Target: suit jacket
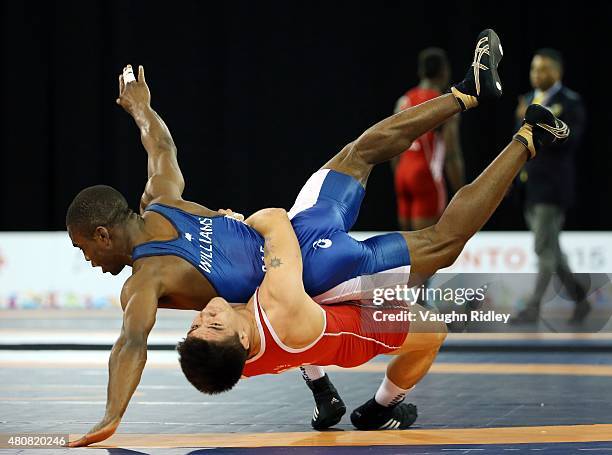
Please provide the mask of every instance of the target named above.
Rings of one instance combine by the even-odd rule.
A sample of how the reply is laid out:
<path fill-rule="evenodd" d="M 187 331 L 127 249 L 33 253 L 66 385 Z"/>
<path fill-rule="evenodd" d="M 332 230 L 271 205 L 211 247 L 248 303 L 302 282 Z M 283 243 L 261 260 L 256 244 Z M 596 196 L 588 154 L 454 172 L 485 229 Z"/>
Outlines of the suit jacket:
<path fill-rule="evenodd" d="M 535 159 L 529 161 L 526 165 L 527 179 L 525 191 L 526 204 L 545 203 L 557 205 L 563 208 L 567 208 L 573 204 L 575 195 L 575 172 L 574 157 L 579 148 L 586 121 L 586 114 L 580 95 L 563 86 L 542 104 L 570 127 L 571 133 L 567 141 L 563 143 L 541 148 Z M 525 95 L 526 101 L 530 104 L 534 97 L 534 90 Z"/>

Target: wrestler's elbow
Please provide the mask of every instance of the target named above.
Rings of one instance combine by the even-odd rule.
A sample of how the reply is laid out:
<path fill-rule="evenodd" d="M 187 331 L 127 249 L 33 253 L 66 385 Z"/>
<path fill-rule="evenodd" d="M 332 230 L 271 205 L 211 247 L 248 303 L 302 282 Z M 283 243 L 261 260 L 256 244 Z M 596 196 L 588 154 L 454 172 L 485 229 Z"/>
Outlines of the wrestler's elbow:
<path fill-rule="evenodd" d="M 262 236 L 267 237 L 278 224 L 284 220 L 288 220 L 288 216 L 286 210 L 281 208 L 267 208 L 258 211 L 249 217 L 245 222 L 247 224 L 260 233 Z"/>
<path fill-rule="evenodd" d="M 119 371 L 125 368 L 126 364 L 125 362 L 134 363 L 144 366 L 147 359 L 147 345 L 146 338 L 125 334 L 127 333 L 122 333 L 113 347 L 109 360 L 109 367 L 114 371 Z"/>
<path fill-rule="evenodd" d="M 133 329 L 125 333 L 124 345 L 128 346 L 131 348 L 140 348 L 147 345 L 148 333 L 150 333 L 143 328 Z"/>
<path fill-rule="evenodd" d="M 135 321 L 134 316 L 126 321 L 124 321 L 124 325 L 117 343 L 119 350 L 124 351 L 128 350 L 132 352 L 144 350 L 146 353 L 147 347 L 148 337 L 153 324 L 149 323 L 144 323 L 144 321 Z"/>
<path fill-rule="evenodd" d="M 286 210 L 281 208 L 264 208 L 252 214 L 247 221 L 249 220 L 254 221 L 260 221 L 276 217 L 287 216 Z"/>
<path fill-rule="evenodd" d="M 287 212 L 285 209 L 281 208 L 268 208 L 262 210 L 263 214 L 263 216 L 265 216 L 270 219 L 283 219 L 288 217 Z"/>
<path fill-rule="evenodd" d="M 137 356 L 144 350 L 146 357 L 147 345 L 147 334 L 143 332 L 140 333 L 135 330 L 123 330 L 115 343 L 111 352 L 111 357 L 110 362 L 113 363 L 113 359 L 116 360 L 126 355 L 127 352 Z"/>

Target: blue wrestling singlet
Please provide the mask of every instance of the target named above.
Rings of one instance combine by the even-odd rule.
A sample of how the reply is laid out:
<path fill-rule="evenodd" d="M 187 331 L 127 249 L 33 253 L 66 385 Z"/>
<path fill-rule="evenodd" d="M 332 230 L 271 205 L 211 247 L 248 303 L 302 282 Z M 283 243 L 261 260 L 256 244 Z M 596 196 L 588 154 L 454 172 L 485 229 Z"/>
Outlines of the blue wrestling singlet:
<path fill-rule="evenodd" d="M 245 224 L 232 218 L 224 216 L 206 217 L 192 214 L 177 208 L 159 204 L 151 204 L 144 210 L 157 212 L 172 223 L 178 234 L 176 239 L 169 241 L 153 241 L 136 246 L 131 255 L 134 261 L 142 257 L 167 255 L 178 256 L 189 262 L 207 278 L 218 294 L 230 302 L 247 302 L 264 278 L 263 248 L 264 240 L 257 232 Z"/>
<path fill-rule="evenodd" d="M 304 285 L 307 293 L 321 303 L 327 303 L 358 298 L 365 279 L 382 272 L 408 273 L 411 258 L 406 243 L 400 234 L 394 233 L 377 236 L 359 242 L 346 233 L 356 221 L 365 190 L 358 181 L 347 175 L 327 169 L 323 169 L 313 174 L 301 191 L 289 215 L 298 239 L 302 253 Z M 148 242 L 135 247 L 132 254 L 133 261 L 148 256 L 171 255 L 181 257 L 196 267 L 215 289 L 220 296 L 231 302 L 247 302 L 263 279 L 265 271 L 263 260 L 263 238 L 249 226 L 232 218 L 223 216 L 204 217 L 186 212 L 180 209 L 160 204 L 152 204 L 145 209 L 161 214 L 173 224 L 178 234 L 175 240 Z M 407 282 L 407 275 L 398 282 L 389 284 L 403 284 Z"/>
<path fill-rule="evenodd" d="M 306 291 L 319 303 L 330 303 L 367 298 L 374 287 L 389 287 L 407 283 L 410 267 L 410 256 L 407 245 L 402 235 L 397 232 L 375 236 L 360 242 L 347 234 L 356 221 L 365 193 L 365 188 L 351 176 L 328 169 L 321 169 L 311 176 L 300 192 L 293 207 L 288 213 L 300 245 L 303 261 L 303 278 Z"/>

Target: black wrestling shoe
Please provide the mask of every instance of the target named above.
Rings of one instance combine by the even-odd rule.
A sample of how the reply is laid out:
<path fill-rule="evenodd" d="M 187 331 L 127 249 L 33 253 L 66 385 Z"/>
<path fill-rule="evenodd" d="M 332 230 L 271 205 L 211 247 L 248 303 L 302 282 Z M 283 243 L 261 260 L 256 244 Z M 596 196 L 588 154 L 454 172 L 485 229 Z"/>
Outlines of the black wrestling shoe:
<path fill-rule="evenodd" d="M 482 101 L 499 99 L 502 95 L 502 84 L 498 73 L 497 68 L 503 56 L 503 52 L 499 37 L 492 29 L 486 29 L 478 35 L 473 61 L 463 81 L 451 88 L 451 91 L 458 101 L 464 111 L 465 110 L 476 106 Z"/>
<path fill-rule="evenodd" d="M 312 391 L 315 402 L 315 406 L 311 422 L 311 426 L 316 430 L 323 430 L 331 427 L 339 423 L 346 411 L 346 407 L 335 387 L 331 382 L 327 374 L 325 376 L 314 381 L 306 380 L 307 385 Z"/>
<path fill-rule="evenodd" d="M 592 307 L 588 300 L 584 299 L 583 301 L 577 302 L 572 316 L 568 322 L 571 325 L 578 325 L 582 324 L 584 320 L 591 311 Z"/>
<path fill-rule="evenodd" d="M 514 139 L 520 142 L 528 148 L 533 159 L 540 148 L 565 141 L 569 137 L 570 131 L 569 127 L 562 121 L 556 118 L 553 113 L 543 106 L 536 104 L 532 104 L 527 109 L 523 123 L 519 131 L 515 134 Z"/>
<path fill-rule="evenodd" d="M 400 403 L 390 407 L 386 407 L 379 404 L 372 398 L 364 404 L 353 411 L 350 416 L 352 424 L 359 430 L 397 430 L 406 429 L 412 425 L 417 419 L 417 410 L 416 405 Z"/>

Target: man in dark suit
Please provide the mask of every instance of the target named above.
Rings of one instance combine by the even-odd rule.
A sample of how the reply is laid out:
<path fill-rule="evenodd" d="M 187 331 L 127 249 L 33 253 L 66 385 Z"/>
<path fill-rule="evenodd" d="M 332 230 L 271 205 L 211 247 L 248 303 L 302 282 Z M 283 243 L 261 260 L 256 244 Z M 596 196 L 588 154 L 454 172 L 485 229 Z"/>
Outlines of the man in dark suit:
<path fill-rule="evenodd" d="M 559 237 L 565 218 L 565 212 L 574 202 L 575 188 L 574 155 L 579 146 L 585 125 L 585 110 L 579 95 L 562 85 L 563 63 L 561 54 L 557 50 L 545 48 L 535 52 L 531 65 L 530 74 L 531 84 L 534 90 L 520 97 L 516 113 L 518 119 L 522 119 L 528 104 L 540 104 L 546 107 L 555 115 L 567 123 L 571 130 L 570 138 L 565 143 L 542 148 L 539 160 L 528 161 L 520 176 L 521 182 L 525 184 L 525 216 L 527 224 L 534 234 L 535 250 L 538 257 L 538 274 L 534 291 L 525 308 L 512 320 L 516 323 L 537 322 L 539 315 L 541 301 L 553 275 L 556 274 L 576 304 L 573 314 L 569 322 L 575 324 L 581 323 L 592 308 L 586 298 L 586 290 L 571 272 L 559 243 Z"/>

